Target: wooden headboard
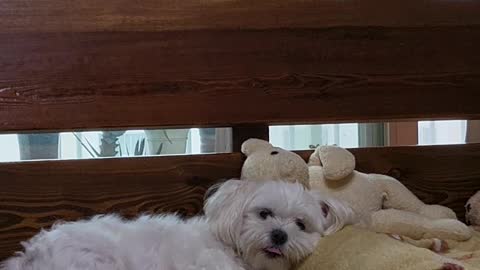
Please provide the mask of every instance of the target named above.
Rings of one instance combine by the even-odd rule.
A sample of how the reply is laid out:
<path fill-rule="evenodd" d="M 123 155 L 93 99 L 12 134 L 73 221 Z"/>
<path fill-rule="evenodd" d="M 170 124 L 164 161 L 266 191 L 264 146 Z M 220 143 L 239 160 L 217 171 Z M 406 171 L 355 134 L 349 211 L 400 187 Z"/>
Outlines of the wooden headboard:
<path fill-rule="evenodd" d="M 178 211 L 190 216 L 199 212 L 206 188 L 219 179 L 239 176 L 243 158 L 239 152 L 240 142 L 250 137 L 268 139 L 268 125 L 277 124 L 388 121 L 411 119 L 480 119 L 480 1 L 431 0 L 423 1 L 406 0 L 397 2 L 374 0 L 350 1 L 292 1 L 187 0 L 179 1 L 148 0 L 136 1 L 48 0 L 30 1 L 2 0 L 0 8 L 0 132 L 31 132 L 128 128 L 233 126 L 234 153 L 190 156 L 167 156 L 143 158 L 0 163 L 0 260 L 20 248 L 18 244 L 58 219 L 70 220 L 95 214 L 116 211 L 128 216 L 147 211 Z M 358 170 L 388 174 L 397 177 L 425 202 L 447 205 L 463 217 L 463 204 L 480 186 L 480 143 L 467 145 L 391 147 L 352 149 L 358 160 Z M 310 152 L 299 152 L 305 159 Z"/>

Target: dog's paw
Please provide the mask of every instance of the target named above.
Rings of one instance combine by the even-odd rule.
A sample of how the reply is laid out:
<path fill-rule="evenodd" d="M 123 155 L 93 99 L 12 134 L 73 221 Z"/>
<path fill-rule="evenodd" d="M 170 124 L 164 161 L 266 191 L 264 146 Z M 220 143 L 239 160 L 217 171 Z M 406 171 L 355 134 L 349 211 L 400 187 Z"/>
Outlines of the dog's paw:
<path fill-rule="evenodd" d="M 448 243 L 446 241 L 439 239 L 434 238 L 432 243 L 429 249 L 437 253 L 444 253 L 448 251 L 449 249 Z"/>
<path fill-rule="evenodd" d="M 403 237 L 397 234 L 393 234 L 387 233 L 387 237 L 388 236 L 396 240 L 404 242 L 403 241 Z"/>
<path fill-rule="evenodd" d="M 452 263 L 444 263 L 441 268 L 437 269 L 440 270 L 464 270 L 464 267 L 460 265 Z"/>

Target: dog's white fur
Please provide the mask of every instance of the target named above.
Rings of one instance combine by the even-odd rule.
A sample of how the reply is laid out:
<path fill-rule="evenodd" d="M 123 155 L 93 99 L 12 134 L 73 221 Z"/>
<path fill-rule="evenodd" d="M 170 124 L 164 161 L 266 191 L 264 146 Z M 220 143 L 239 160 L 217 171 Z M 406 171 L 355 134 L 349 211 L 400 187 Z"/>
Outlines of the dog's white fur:
<path fill-rule="evenodd" d="M 300 261 L 313 251 L 320 237 L 335 232 L 346 224 L 352 224 L 353 213 L 338 201 L 328 200 L 321 195 L 306 190 L 299 184 L 274 181 L 259 182 L 240 180 L 230 180 L 219 186 L 217 191 L 208 198 L 204 208 L 205 216 L 183 220 L 175 215 L 141 216 L 135 220 L 127 221 L 115 215 L 97 216 L 91 219 L 54 225 L 51 230 L 42 232 L 23 244 L 25 251 L 6 261 L 0 268 L 4 270 L 190 270 L 196 269 L 214 270 L 238 270 L 243 269 L 266 270 L 286 270 Z M 277 257 L 268 256 L 265 250 L 273 245 L 271 233 L 275 229 L 281 229 L 289 238 L 284 244 L 275 247 L 283 254 Z M 259 214 L 264 209 L 269 209 L 272 214 L 265 219 Z M 304 231 L 297 223 L 300 218 L 305 225 Z"/>

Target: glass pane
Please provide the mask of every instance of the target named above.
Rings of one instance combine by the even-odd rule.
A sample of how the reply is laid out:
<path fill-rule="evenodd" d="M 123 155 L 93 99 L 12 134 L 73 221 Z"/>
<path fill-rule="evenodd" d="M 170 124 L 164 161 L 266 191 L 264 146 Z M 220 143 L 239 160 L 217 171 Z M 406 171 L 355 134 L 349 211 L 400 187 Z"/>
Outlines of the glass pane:
<path fill-rule="evenodd" d="M 450 120 L 446 121 L 421 121 L 418 123 L 419 133 L 419 144 L 422 145 L 449 144 L 464 144 L 466 141 L 467 125 L 467 121 L 463 120 Z"/>
<path fill-rule="evenodd" d="M 112 157 L 128 157 L 185 154 L 216 153 L 232 152 L 232 133 L 231 128 L 193 128 L 187 129 L 124 130 L 25 134 L 8 134 L 0 135 L 0 162 L 45 159 L 82 159 Z M 293 125 L 271 126 L 269 134 L 271 143 L 289 150 L 299 150 L 312 149 L 319 145 L 330 145 L 335 144 L 347 148 L 398 145 L 415 145 L 450 144 L 465 143 L 467 137 L 469 142 L 480 142 L 480 121 L 451 120 L 447 121 L 414 121 L 398 123 L 361 123 L 306 125 Z"/>
<path fill-rule="evenodd" d="M 290 150 L 301 150 L 312 149 L 319 145 L 337 145 L 347 148 L 385 146 L 420 145 L 456 144 L 480 142 L 480 121 L 450 120 L 446 121 L 420 121 L 377 123 L 360 123 L 338 124 L 308 125 L 292 125 L 270 126 L 270 142 L 275 145 Z"/>
<path fill-rule="evenodd" d="M 28 134 L 10 134 L 0 135 L 0 145 L 2 149 L 0 153 L 0 161 L 13 161 L 47 159 L 81 159 L 115 157 L 128 157 L 185 154 L 194 154 L 220 152 L 231 152 L 231 128 L 213 128 L 195 129 L 172 129 L 138 130 L 97 131 L 79 132 L 46 133 Z"/>
<path fill-rule="evenodd" d="M 312 149 L 319 145 L 330 145 L 334 144 L 348 148 L 359 147 L 361 139 L 359 132 L 359 123 L 351 123 L 349 124 L 334 124 L 312 125 L 299 125 L 277 126 L 270 126 L 270 142 L 274 145 L 290 150 L 299 150 Z"/>

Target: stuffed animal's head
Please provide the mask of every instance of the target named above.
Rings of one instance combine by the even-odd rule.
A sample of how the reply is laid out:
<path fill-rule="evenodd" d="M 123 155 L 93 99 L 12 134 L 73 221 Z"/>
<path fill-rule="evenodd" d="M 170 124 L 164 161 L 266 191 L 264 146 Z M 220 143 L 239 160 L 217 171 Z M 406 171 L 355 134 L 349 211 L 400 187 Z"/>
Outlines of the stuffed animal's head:
<path fill-rule="evenodd" d="M 241 179 L 258 180 L 281 180 L 291 182 L 299 182 L 309 189 L 309 176 L 308 167 L 305 161 L 296 153 L 277 147 L 275 147 L 266 141 L 258 139 L 249 139 L 242 144 L 242 151 L 247 157 L 242 168 Z"/>
<path fill-rule="evenodd" d="M 479 191 L 469 199 L 465 206 L 466 210 L 466 220 L 468 225 L 471 225 L 479 228 L 480 230 L 480 191 Z"/>

